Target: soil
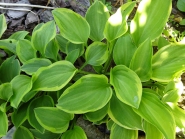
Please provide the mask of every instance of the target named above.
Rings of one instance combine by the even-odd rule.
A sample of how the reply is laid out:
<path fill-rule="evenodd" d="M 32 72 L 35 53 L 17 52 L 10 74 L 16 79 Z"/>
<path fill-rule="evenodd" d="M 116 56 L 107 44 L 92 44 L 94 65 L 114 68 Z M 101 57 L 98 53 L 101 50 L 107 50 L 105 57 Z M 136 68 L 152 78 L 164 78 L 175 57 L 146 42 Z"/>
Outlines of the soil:
<path fill-rule="evenodd" d="M 12 12 L 15 13 L 11 15 L 12 11 L 8 10 L 4 10 L 0 9 L 0 13 L 4 13 L 6 17 L 7 21 L 8 27 L 6 31 L 2 37 L 2 39 L 8 38 L 10 35 L 17 31 L 25 30 L 31 33 L 34 27 L 38 24 L 42 22 L 46 22 L 52 20 L 53 18 L 51 13 L 51 9 L 39 8 L 31 8 L 30 10 L 33 12 L 26 12 L 21 16 L 16 16 L 21 13 L 15 11 Z M 34 4 L 43 6 L 47 6 L 55 8 L 56 7 L 62 7 L 69 8 L 80 14 L 84 16 L 86 11 L 90 4 L 88 0 L 67 0 L 69 1 L 61 0 L 0 0 L 0 2 L 11 3 L 15 3 L 20 2 Z M 85 131 L 88 137 L 88 139 L 109 139 L 109 132 L 106 130 L 104 125 L 100 126 L 95 126 L 91 123 L 87 121 L 86 121 L 82 119 L 84 118 L 80 117 L 77 122 Z M 173 0 L 173 7 L 172 14 L 175 15 L 174 20 L 178 17 L 185 18 L 185 14 L 178 10 L 176 6 L 177 0 Z M 113 9 L 116 9 L 116 7 L 120 7 L 118 6 L 126 1 L 124 0 L 108 0 L 112 3 Z M 180 100 L 179 105 L 181 108 L 185 110 L 185 93 L 184 91 Z M 183 31 L 185 30 L 185 26 L 180 26 L 178 22 L 175 22 L 176 23 L 171 25 L 179 31 Z M 143 132 L 139 132 L 139 139 L 144 139 L 144 135 Z M 182 77 L 182 81 L 185 86 L 185 74 L 183 74 Z M 181 138 L 177 136 L 177 139 L 181 139 L 185 137 L 181 137 Z M 11 7 L 5 6 L 5 8 L 9 8 Z M 134 13 L 133 15 L 129 18 L 133 18 Z M 182 133 L 181 136 L 183 135 Z"/>

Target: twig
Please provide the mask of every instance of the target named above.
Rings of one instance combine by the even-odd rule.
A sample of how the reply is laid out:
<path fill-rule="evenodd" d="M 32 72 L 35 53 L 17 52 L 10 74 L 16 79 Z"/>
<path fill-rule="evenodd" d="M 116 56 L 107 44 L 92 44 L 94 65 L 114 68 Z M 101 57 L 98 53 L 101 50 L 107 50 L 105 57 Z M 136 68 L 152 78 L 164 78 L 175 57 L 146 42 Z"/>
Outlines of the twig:
<path fill-rule="evenodd" d="M 38 5 L 27 4 L 23 4 L 9 3 L 1 3 L 0 1 L 0 5 L 3 6 L 7 6 L 20 7 L 31 7 L 38 8 L 51 9 L 56 9 L 53 7 L 44 6 Z"/>

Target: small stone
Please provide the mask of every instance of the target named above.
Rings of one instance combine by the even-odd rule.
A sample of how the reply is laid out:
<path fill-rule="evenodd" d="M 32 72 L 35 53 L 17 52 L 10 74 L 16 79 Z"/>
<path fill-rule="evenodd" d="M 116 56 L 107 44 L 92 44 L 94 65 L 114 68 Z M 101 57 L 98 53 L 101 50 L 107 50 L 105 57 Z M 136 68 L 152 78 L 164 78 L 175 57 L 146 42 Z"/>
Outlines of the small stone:
<path fill-rule="evenodd" d="M 51 10 L 46 10 L 40 9 L 38 12 L 38 14 L 40 18 L 40 22 L 45 22 L 45 23 L 49 21 L 53 20 L 53 16 L 51 12 Z"/>
<path fill-rule="evenodd" d="M 38 22 L 37 23 L 39 22 L 39 18 L 38 15 L 33 13 L 34 12 L 29 12 L 26 17 L 25 24 L 25 25 L 27 28 L 30 24 Z"/>

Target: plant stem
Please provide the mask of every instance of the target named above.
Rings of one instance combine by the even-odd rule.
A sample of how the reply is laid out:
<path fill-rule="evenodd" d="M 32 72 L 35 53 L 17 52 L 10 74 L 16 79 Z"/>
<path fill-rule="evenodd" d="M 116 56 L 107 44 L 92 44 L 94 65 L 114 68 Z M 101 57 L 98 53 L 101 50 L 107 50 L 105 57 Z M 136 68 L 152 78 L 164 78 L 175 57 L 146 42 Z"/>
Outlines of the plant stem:
<path fill-rule="evenodd" d="M 80 67 L 79 71 L 80 71 L 88 64 L 86 62 Z"/>
<path fill-rule="evenodd" d="M 79 70 L 78 73 L 87 74 L 93 74 L 95 73 L 85 71 Z"/>

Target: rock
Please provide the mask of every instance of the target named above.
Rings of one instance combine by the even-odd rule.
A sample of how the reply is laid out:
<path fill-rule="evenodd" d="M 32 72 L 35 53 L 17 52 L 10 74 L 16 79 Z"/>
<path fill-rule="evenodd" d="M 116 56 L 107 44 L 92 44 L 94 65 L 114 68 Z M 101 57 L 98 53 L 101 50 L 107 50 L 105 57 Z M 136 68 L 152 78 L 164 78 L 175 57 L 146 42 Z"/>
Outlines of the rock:
<path fill-rule="evenodd" d="M 28 1 L 32 4 L 39 5 L 46 5 L 47 4 L 49 0 L 30 0 Z"/>
<path fill-rule="evenodd" d="M 51 0 L 51 5 L 54 7 L 69 7 L 70 5 L 69 1 L 63 0 Z"/>
<path fill-rule="evenodd" d="M 18 26 L 22 25 L 23 20 L 25 20 L 25 18 L 23 16 L 22 18 L 16 19 L 11 20 L 11 23 L 9 24 L 9 28 L 14 28 Z"/>
<path fill-rule="evenodd" d="M 53 16 L 51 12 L 51 10 L 46 10 L 40 9 L 38 12 L 38 14 L 40 18 L 40 22 L 47 22 L 53 20 Z"/>
<path fill-rule="evenodd" d="M 30 11 L 27 11 L 33 9 L 30 7 L 11 7 L 14 9 L 22 9 L 26 11 L 22 11 L 20 10 L 21 11 L 17 10 L 8 10 L 7 14 L 10 18 L 17 19 L 22 17 L 28 13 Z M 15 4 L 30 4 L 28 0 L 20 0 L 22 1 L 19 1 Z"/>
<path fill-rule="evenodd" d="M 37 23 L 39 22 L 39 18 L 38 15 L 33 13 L 34 12 L 29 12 L 26 17 L 25 23 L 26 29 L 29 25 L 30 27 L 30 24 Z"/>
<path fill-rule="evenodd" d="M 16 129 L 14 126 L 13 128 L 11 128 L 8 132 L 6 136 L 2 137 L 2 139 L 12 139 L 13 137 L 13 135 Z"/>

